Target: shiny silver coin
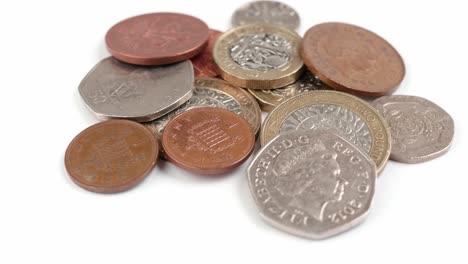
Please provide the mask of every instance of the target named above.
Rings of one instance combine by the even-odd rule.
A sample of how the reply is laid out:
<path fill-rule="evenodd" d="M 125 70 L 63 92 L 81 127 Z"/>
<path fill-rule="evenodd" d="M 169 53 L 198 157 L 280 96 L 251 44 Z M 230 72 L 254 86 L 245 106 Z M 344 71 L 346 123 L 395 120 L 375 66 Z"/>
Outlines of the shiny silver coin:
<path fill-rule="evenodd" d="M 392 146 L 390 159 L 405 163 L 418 163 L 431 160 L 438 157 L 447 152 L 451 144 L 454 134 L 454 122 L 450 115 L 440 107 L 434 103 L 421 97 L 404 95 L 393 95 L 377 98 L 372 104 L 383 116 L 390 128 L 392 140 Z"/>
<path fill-rule="evenodd" d="M 194 76 L 192 63 L 189 60 L 174 64 L 155 67 L 147 67 L 130 65 L 109 57 L 98 63 L 86 76 L 79 85 L 79 91 L 81 96 L 86 104 L 94 113 L 99 119 L 103 120 L 113 118 L 123 118 L 141 122 L 150 121 L 162 116 L 175 109 L 188 100 L 192 96 Z"/>
<path fill-rule="evenodd" d="M 298 13 L 294 9 L 287 5 L 283 3 L 275 1 L 255 1 L 245 5 L 241 7 L 235 11 L 232 17 L 232 26 L 234 27 L 249 24 L 259 23 L 263 23 L 274 24 L 286 27 L 293 30 L 297 30 L 299 28 L 300 20 Z"/>
<path fill-rule="evenodd" d="M 376 170 L 375 163 L 362 151 L 351 142 L 332 131 L 324 130 L 303 130 L 278 135 L 259 152 L 247 169 L 247 173 L 250 189 L 261 216 L 269 223 L 282 230 L 298 236 L 314 239 L 323 239 L 345 231 L 363 221 L 372 203 L 376 179 Z"/>

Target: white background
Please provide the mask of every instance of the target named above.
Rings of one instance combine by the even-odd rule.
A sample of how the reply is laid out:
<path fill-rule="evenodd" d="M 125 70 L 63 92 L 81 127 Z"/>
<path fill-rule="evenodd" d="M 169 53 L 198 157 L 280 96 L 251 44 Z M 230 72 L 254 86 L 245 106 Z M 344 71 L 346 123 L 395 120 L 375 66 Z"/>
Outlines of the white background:
<path fill-rule="evenodd" d="M 467 263 L 466 242 L 468 233 L 466 151 L 467 89 L 468 10 L 462 1 L 286 1 L 301 14 L 301 36 L 311 25 L 328 21 L 340 21 L 356 24 L 378 33 L 394 45 L 404 58 L 407 69 L 406 78 L 396 93 L 422 96 L 435 102 L 451 114 L 455 121 L 456 131 L 451 150 L 444 156 L 426 163 L 411 165 L 390 162 L 379 179 L 373 208 L 367 220 L 360 226 L 333 238 L 321 241 L 312 241 L 292 236 L 270 227 L 259 217 L 248 189 L 245 173 L 246 164 L 226 177 L 203 177 L 192 175 L 166 162 L 160 162 L 146 180 L 130 191 L 113 195 L 94 194 L 77 187 L 65 173 L 63 162 L 65 149 L 74 136 L 97 121 L 87 109 L 79 96 L 77 87 L 84 75 L 101 59 L 108 56 L 103 39 L 107 29 L 120 20 L 137 14 L 162 11 L 182 12 L 202 18 L 211 28 L 225 30 L 229 29 L 231 13 L 244 1 L 187 1 L 134 0 L 124 1 L 3 1 L 0 8 L 0 87 L 2 122 L 0 151 L 1 155 L 0 202 L 0 263 L 277 263 L 322 263 L 326 262 L 397 263 L 413 261 L 419 263 Z"/>

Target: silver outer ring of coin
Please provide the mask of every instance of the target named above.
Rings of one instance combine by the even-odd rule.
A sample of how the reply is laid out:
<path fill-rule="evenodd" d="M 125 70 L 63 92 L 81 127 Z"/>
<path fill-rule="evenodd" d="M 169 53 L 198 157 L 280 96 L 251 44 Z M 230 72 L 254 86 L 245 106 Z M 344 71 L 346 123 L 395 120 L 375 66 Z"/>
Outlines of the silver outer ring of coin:
<path fill-rule="evenodd" d="M 232 26 L 235 27 L 244 25 L 248 24 L 261 23 L 274 24 L 286 27 L 293 30 L 298 30 L 300 23 L 300 19 L 298 13 L 291 7 L 283 3 L 276 1 L 253 1 L 242 6 L 235 11 L 232 16 L 231 21 Z"/>
<path fill-rule="evenodd" d="M 295 235 L 312 239 L 321 239 L 336 235 L 349 229 L 362 222 L 368 214 L 372 203 L 375 190 L 376 177 L 376 170 L 375 163 L 363 152 L 347 140 L 332 131 L 323 130 L 319 131 L 303 130 L 278 135 L 264 147 L 259 152 L 247 168 L 247 174 L 250 190 L 260 214 L 264 220 L 276 228 Z"/>
<path fill-rule="evenodd" d="M 143 122 L 151 121 L 166 114 L 175 109 L 184 103 L 192 96 L 194 76 L 192 63 L 189 60 L 169 65 L 150 67 L 135 66 L 118 61 L 112 57 L 108 57 L 99 62 L 85 77 L 79 85 L 79 91 L 82 98 L 90 110 L 101 120 L 105 120 L 113 118 L 120 118 Z"/>
<path fill-rule="evenodd" d="M 392 139 L 392 147 L 390 159 L 404 163 L 419 163 L 431 160 L 441 156 L 449 150 L 454 134 L 454 122 L 451 116 L 439 106 L 429 100 L 417 96 L 401 95 L 390 95 L 381 97 L 373 101 L 372 105 L 376 108 L 386 121 L 390 128 Z M 416 145 L 412 148 L 411 149 L 411 145 Z"/>

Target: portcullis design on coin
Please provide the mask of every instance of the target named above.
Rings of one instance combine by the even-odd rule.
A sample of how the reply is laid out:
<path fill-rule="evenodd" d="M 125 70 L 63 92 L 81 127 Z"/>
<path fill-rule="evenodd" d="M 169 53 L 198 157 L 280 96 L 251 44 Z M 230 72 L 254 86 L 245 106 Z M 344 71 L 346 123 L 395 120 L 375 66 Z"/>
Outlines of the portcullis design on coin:
<path fill-rule="evenodd" d="M 260 214 L 267 222 L 284 231 L 300 236 L 313 239 L 323 239 L 345 231 L 363 221 L 367 214 L 372 203 L 376 178 L 376 172 L 375 163 L 363 152 L 352 143 L 332 131 L 320 131 L 302 130 L 279 135 L 267 144 L 257 155 L 246 170 L 250 189 Z"/>

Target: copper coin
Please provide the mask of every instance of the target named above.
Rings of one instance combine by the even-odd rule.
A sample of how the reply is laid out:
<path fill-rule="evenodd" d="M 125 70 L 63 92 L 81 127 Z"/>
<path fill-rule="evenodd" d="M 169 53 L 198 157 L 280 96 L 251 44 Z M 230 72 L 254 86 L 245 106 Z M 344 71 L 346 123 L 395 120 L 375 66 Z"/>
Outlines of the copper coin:
<path fill-rule="evenodd" d="M 84 130 L 74 138 L 66 150 L 65 159 L 65 167 L 72 180 L 81 187 L 89 191 L 105 193 L 112 193 L 126 190 L 134 186 L 143 180 L 150 172 L 156 163 L 158 157 L 159 149 L 158 142 L 151 132 L 142 125 L 132 121 L 115 119 L 96 124 Z"/>
<path fill-rule="evenodd" d="M 217 77 L 219 74 L 216 66 L 213 60 L 213 48 L 214 44 L 218 38 L 222 33 L 222 32 L 216 30 L 210 29 L 210 34 L 207 46 L 200 54 L 196 56 L 191 59 L 194 69 L 195 77 Z"/>
<path fill-rule="evenodd" d="M 110 52 L 115 58 L 128 63 L 142 65 L 160 65 L 174 63 L 188 59 L 200 53 L 205 47 L 207 43 L 209 35 L 209 30 L 207 25 L 199 19 L 188 15 L 173 13 L 153 13 L 132 17 L 115 24 L 107 33 L 105 39 L 107 47 Z"/>
<path fill-rule="evenodd" d="M 204 107 L 189 110 L 179 115 L 170 121 L 166 126 L 162 135 L 162 145 L 167 159 L 180 167 L 193 172 L 203 174 L 219 174 L 224 173 L 238 166 L 249 157 L 252 152 L 255 141 L 255 136 L 252 129 L 247 121 L 238 115 L 230 111 L 218 108 Z"/>
<path fill-rule="evenodd" d="M 391 92 L 396 89 L 403 79 L 405 74 L 405 68 L 403 60 L 397 51 L 385 40 L 376 34 L 365 29 L 353 25 L 341 23 L 323 23 L 310 28 L 305 34 L 301 48 L 301 55 L 307 67 L 325 83 L 335 89 L 359 95 L 374 96 L 380 96 Z"/>

